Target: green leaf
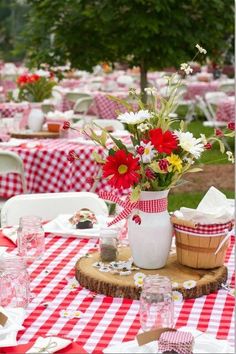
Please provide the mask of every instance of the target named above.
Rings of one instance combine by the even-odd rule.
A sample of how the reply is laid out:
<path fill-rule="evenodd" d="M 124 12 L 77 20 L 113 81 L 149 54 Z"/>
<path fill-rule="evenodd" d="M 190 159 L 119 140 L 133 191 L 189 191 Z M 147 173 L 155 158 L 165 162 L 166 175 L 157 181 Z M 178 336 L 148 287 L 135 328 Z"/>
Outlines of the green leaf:
<path fill-rule="evenodd" d="M 141 188 L 138 184 L 137 186 L 133 188 L 131 193 L 130 200 L 133 202 L 135 202 L 139 200 L 141 191 Z"/>
<path fill-rule="evenodd" d="M 119 149 L 124 150 L 127 152 L 128 152 L 127 148 L 126 147 L 122 142 L 121 140 L 117 139 L 111 134 L 109 134 L 110 137 Z"/>
<path fill-rule="evenodd" d="M 92 156 L 95 161 L 100 164 L 104 164 L 105 162 L 103 158 L 100 156 L 102 155 L 100 155 L 95 151 L 93 151 Z"/>

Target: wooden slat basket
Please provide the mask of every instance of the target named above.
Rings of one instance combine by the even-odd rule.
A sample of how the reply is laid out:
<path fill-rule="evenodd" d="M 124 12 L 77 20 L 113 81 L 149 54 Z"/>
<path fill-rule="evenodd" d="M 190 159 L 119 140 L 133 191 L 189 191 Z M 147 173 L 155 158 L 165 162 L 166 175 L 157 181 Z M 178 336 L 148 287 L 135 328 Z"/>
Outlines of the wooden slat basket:
<path fill-rule="evenodd" d="M 228 232 L 233 228 L 233 221 L 221 224 L 214 224 L 210 225 L 206 224 L 194 224 L 193 222 L 180 219 L 172 215 L 171 220 L 174 227 L 176 242 L 177 259 L 179 263 L 196 269 L 212 269 L 223 265 L 227 249 L 229 245 L 230 239 L 226 239 Z"/>

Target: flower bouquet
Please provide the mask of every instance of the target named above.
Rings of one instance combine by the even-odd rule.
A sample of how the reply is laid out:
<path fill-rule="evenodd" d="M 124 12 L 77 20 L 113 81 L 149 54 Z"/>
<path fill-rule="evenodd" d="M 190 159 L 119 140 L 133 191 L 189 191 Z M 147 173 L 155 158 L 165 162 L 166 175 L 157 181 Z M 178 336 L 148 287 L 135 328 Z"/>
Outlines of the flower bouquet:
<path fill-rule="evenodd" d="M 44 71 L 40 70 L 39 69 L 38 73 L 30 74 L 24 74 L 18 77 L 17 81 L 17 85 L 19 89 L 18 97 L 20 101 L 25 100 L 23 101 L 36 102 L 41 102 L 45 100 L 50 98 L 52 94 L 52 90 L 56 83 L 53 75 L 49 73 L 45 76 Z"/>
<path fill-rule="evenodd" d="M 122 201 L 116 196 L 110 193 L 101 193 L 102 198 L 116 202 L 125 208 L 109 225 L 113 224 L 124 218 L 128 218 L 128 232 L 131 249 L 135 264 L 143 268 L 154 269 L 164 266 L 168 257 L 172 236 L 172 229 L 167 210 L 167 196 L 170 189 L 182 183 L 183 176 L 187 173 L 201 171 L 197 164 L 204 150 L 211 149 L 213 143 L 218 142 L 222 153 L 226 152 L 221 137 L 234 135 L 234 124 L 229 124 L 225 132 L 217 129 L 215 135 L 207 138 L 202 134 L 196 138 L 187 129 L 186 122 L 181 121 L 177 129 L 171 129 L 176 120 L 170 117 L 178 101 L 181 79 L 176 80 L 176 73 L 168 79 L 168 86 L 169 98 L 162 98 L 155 88 L 146 88 L 149 99 L 145 105 L 133 89 L 129 94 L 136 99 L 138 104 L 138 110 L 134 112 L 132 105 L 119 99 L 126 108 L 128 112 L 118 115 L 117 119 L 125 124 L 130 133 L 131 143 L 131 148 L 108 132 L 102 129 L 97 134 L 98 125 L 86 126 L 83 133 L 103 148 L 103 155 L 94 152 L 94 159 L 100 164 L 103 178 L 107 178 L 110 185 L 116 189 L 122 189 L 131 188 L 131 192 L 126 201 Z M 186 75 L 190 74 L 192 69 L 187 63 L 183 63 L 180 68 Z M 71 161 L 80 158 L 72 150 L 67 158 Z M 198 52 L 205 53 L 205 49 L 197 45 Z M 229 159 L 233 159 L 232 152 L 227 152 Z M 65 121 L 64 128 L 68 128 L 69 124 Z"/>

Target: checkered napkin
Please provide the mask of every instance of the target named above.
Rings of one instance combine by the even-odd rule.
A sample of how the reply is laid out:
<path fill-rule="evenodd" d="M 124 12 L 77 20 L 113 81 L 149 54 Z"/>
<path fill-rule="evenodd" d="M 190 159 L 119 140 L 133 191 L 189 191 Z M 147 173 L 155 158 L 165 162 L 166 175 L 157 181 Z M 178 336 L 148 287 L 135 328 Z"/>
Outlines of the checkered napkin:
<path fill-rule="evenodd" d="M 173 350 L 174 351 L 180 354 L 191 354 L 193 348 L 194 338 L 192 334 L 188 332 L 181 331 L 178 331 L 174 332 L 165 332 L 161 334 L 159 341 L 158 348 L 160 352 L 164 352 Z"/>

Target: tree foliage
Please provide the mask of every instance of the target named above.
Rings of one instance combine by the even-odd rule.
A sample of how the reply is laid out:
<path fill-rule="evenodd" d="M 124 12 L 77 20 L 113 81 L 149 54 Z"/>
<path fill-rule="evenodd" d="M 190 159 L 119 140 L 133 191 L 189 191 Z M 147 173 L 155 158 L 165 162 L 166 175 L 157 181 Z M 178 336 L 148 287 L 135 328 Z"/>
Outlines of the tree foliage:
<path fill-rule="evenodd" d="M 24 16 L 27 9 L 27 5 L 16 0 L 1 0 L 0 3 L 0 58 L 1 58 L 7 61 L 13 61 L 22 59 L 25 55 L 25 50 L 23 46 L 20 51 L 15 52 L 15 46 L 21 42 L 20 33 L 23 29 L 25 23 Z"/>
<path fill-rule="evenodd" d="M 149 68 L 158 69 L 169 66 L 178 66 L 180 62 L 186 61 L 193 57 L 195 44 L 199 43 L 206 48 L 210 57 L 218 57 L 226 48 L 226 39 L 232 34 L 234 25 L 233 0 L 105 0 L 28 0 L 30 7 L 27 29 L 25 36 L 28 57 L 32 65 L 44 62 L 51 64 L 64 64 L 67 60 L 71 62 L 72 67 L 89 70 L 100 61 L 107 61 L 112 62 L 119 61 L 126 62 L 130 65 L 139 65 L 144 75 Z"/>

